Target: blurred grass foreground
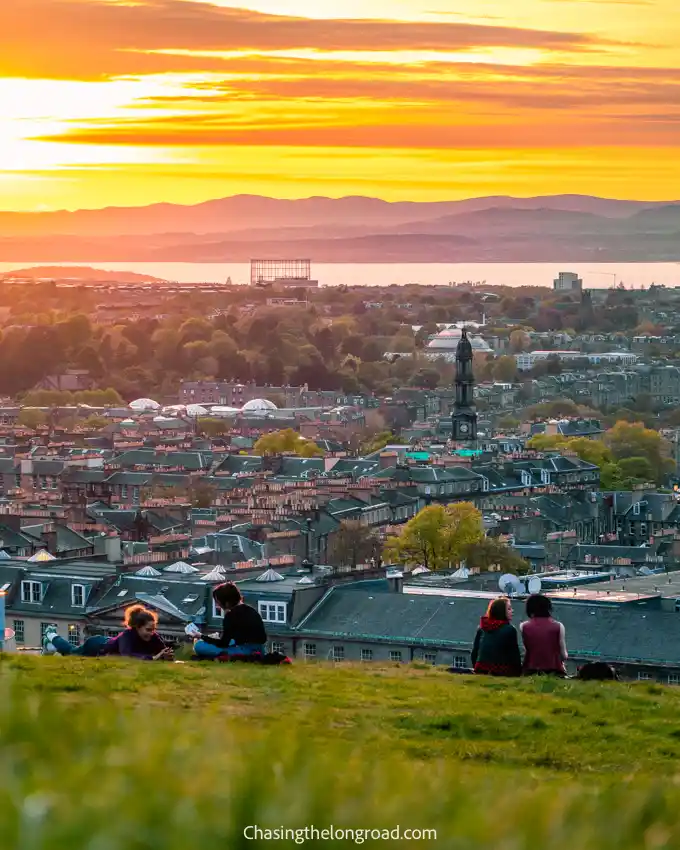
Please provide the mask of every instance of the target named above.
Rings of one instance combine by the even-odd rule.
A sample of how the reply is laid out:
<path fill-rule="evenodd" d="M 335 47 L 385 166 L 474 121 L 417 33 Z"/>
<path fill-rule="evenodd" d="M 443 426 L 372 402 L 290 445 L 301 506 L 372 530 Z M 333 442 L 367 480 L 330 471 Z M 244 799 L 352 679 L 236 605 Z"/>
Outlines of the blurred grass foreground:
<path fill-rule="evenodd" d="M 102 659 L 4 656 L 0 658 L 0 847 L 4 850 L 202 850 L 274 847 L 418 846 L 478 850 L 622 850 L 680 847 L 680 689 L 647 684 L 589 683 L 550 680 L 504 681 L 451 675 L 432 667 L 309 663 L 283 668 L 232 665 L 148 664 Z M 323 840 L 299 833 L 273 842 L 260 837 L 248 826 L 269 829 L 401 830 L 399 838 Z M 437 839 L 406 840 L 405 830 L 436 830 Z"/>

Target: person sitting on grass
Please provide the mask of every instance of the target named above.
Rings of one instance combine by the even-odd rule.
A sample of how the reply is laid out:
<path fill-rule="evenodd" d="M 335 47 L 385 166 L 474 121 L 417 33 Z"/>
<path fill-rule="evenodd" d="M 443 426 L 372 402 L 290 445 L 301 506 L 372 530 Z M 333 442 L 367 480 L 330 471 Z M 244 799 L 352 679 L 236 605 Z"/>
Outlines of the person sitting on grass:
<path fill-rule="evenodd" d="M 486 613 L 481 619 L 479 628 L 476 634 L 471 656 L 474 672 L 478 674 L 501 676 L 521 676 L 522 665 L 516 628 L 511 624 L 512 612 L 511 601 L 506 597 L 499 597 L 490 603 Z"/>
<path fill-rule="evenodd" d="M 524 675 L 549 674 L 566 677 L 565 662 L 568 658 L 564 625 L 552 618 L 552 601 L 542 594 L 534 594 L 527 599 L 526 606 L 527 621 L 521 623 L 520 628 L 525 649 L 524 668 Z"/>
<path fill-rule="evenodd" d="M 101 655 L 110 638 L 106 636 L 93 634 L 90 626 L 86 625 L 82 631 L 85 639 L 83 644 L 76 647 L 57 633 L 56 627 L 51 626 L 46 630 L 43 645 L 44 654 L 55 654 L 52 650 L 61 655 L 79 655 L 87 657 L 96 657 Z"/>
<path fill-rule="evenodd" d="M 120 634 L 106 643 L 102 650 L 102 654 L 109 655 L 117 655 L 153 661 L 166 660 L 173 660 L 173 650 L 165 644 L 156 631 L 158 616 L 140 604 L 131 606 L 126 609 L 124 623 L 126 627 Z"/>
<path fill-rule="evenodd" d="M 201 634 L 194 644 L 194 653 L 200 658 L 215 658 L 221 655 L 234 656 L 243 656 L 264 655 L 267 637 L 262 618 L 258 611 L 245 603 L 238 587 L 232 582 L 226 582 L 215 587 L 212 595 L 216 604 L 224 613 L 222 633 L 220 637 L 214 638 Z"/>

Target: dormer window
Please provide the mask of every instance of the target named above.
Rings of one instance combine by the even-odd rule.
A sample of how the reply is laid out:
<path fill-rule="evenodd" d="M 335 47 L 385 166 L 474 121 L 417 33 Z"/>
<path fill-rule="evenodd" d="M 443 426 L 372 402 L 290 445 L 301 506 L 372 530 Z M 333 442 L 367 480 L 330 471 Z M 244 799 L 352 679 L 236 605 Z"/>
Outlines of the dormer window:
<path fill-rule="evenodd" d="M 40 604 L 42 601 L 42 583 L 36 581 L 24 580 L 21 584 L 21 596 L 22 602 L 27 603 Z"/>
<path fill-rule="evenodd" d="M 258 601 L 258 610 L 264 622 L 277 623 L 286 623 L 286 603 L 282 602 L 270 602 Z"/>
<path fill-rule="evenodd" d="M 72 606 L 77 607 L 83 607 L 85 604 L 85 586 L 81 584 L 74 584 L 71 586 Z"/>

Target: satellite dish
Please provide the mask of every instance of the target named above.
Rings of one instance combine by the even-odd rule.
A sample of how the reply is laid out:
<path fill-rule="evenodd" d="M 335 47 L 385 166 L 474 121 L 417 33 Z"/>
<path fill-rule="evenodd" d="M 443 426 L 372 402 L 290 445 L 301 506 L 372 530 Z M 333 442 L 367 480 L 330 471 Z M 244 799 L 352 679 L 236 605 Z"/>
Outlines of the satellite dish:
<path fill-rule="evenodd" d="M 527 590 L 529 594 L 539 594 L 542 586 L 541 579 L 537 576 L 533 576 L 528 580 L 527 585 Z"/>
<path fill-rule="evenodd" d="M 502 593 L 509 596 L 516 595 L 522 592 L 522 585 L 517 576 L 510 574 L 503 574 L 499 580 L 499 587 Z"/>

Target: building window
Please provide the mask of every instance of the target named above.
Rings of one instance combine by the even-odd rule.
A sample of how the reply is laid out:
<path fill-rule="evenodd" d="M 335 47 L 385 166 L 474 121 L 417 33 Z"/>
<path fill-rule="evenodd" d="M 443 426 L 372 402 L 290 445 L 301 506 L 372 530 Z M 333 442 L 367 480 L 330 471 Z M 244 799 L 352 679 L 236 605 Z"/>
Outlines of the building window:
<path fill-rule="evenodd" d="M 283 642 L 278 642 L 274 641 L 276 642 L 271 642 L 271 652 L 274 653 L 285 654 L 285 648 Z"/>
<path fill-rule="evenodd" d="M 312 658 L 316 657 L 316 644 L 312 643 L 303 643 L 303 653 L 305 658 Z"/>
<path fill-rule="evenodd" d="M 668 675 L 668 685 L 680 685 L 680 674 L 676 673 L 672 673 Z"/>
<path fill-rule="evenodd" d="M 453 661 L 452 666 L 456 669 L 464 669 L 468 667 L 468 662 L 466 656 L 458 655 L 453 656 Z"/>
<path fill-rule="evenodd" d="M 22 581 L 21 586 L 22 602 L 27 603 L 41 603 L 42 599 L 42 584 L 39 582 L 25 580 L 27 581 Z"/>
<path fill-rule="evenodd" d="M 55 623 L 47 622 L 40 622 L 40 635 L 41 645 L 45 637 L 45 634 L 48 629 L 57 630 L 57 626 Z"/>
<path fill-rule="evenodd" d="M 221 608 L 217 604 L 213 598 L 212 603 L 212 614 L 213 618 L 220 619 L 224 616 Z"/>
<path fill-rule="evenodd" d="M 71 646 L 75 648 L 80 647 L 81 637 L 81 630 L 79 625 L 75 624 L 68 624 L 68 641 Z"/>
<path fill-rule="evenodd" d="M 373 661 L 373 649 L 361 649 L 361 661 Z"/>
<path fill-rule="evenodd" d="M 390 659 L 390 661 L 395 662 L 401 662 L 402 660 L 402 652 L 400 651 L 390 651 L 389 655 Z"/>
<path fill-rule="evenodd" d="M 345 656 L 345 650 L 344 646 L 334 646 L 332 649 L 332 659 L 335 661 L 340 661 L 344 660 Z"/>
<path fill-rule="evenodd" d="M 437 656 L 435 651 L 435 653 L 432 652 L 424 653 L 424 654 L 423 658 L 426 663 L 434 664 L 436 662 L 436 658 Z"/>
<path fill-rule="evenodd" d="M 75 584 L 71 586 L 72 600 L 72 605 L 75 607 L 83 607 L 85 603 L 85 585 Z"/>
<path fill-rule="evenodd" d="M 645 672 L 639 672 L 637 676 L 638 681 L 647 681 L 652 679 L 652 677 L 651 673 Z"/>
<path fill-rule="evenodd" d="M 258 604 L 258 610 L 263 620 L 263 621 L 273 623 L 286 623 L 286 603 L 280 602 L 266 602 L 260 601 Z"/>
<path fill-rule="evenodd" d="M 13 627 L 15 634 L 15 642 L 18 644 L 23 644 L 25 640 L 25 620 L 13 620 Z"/>

